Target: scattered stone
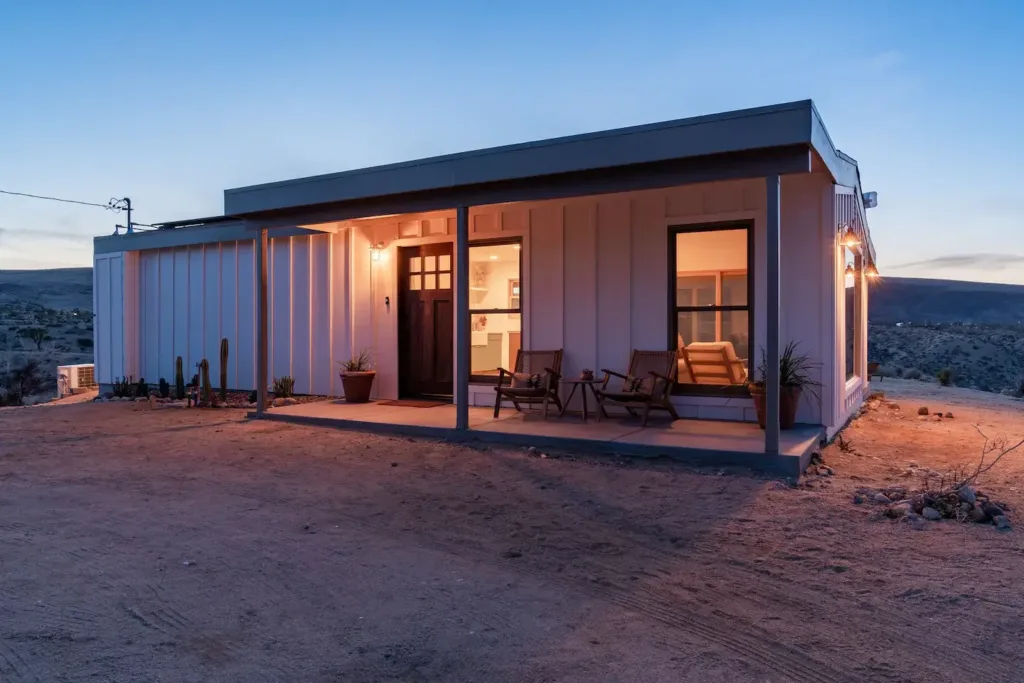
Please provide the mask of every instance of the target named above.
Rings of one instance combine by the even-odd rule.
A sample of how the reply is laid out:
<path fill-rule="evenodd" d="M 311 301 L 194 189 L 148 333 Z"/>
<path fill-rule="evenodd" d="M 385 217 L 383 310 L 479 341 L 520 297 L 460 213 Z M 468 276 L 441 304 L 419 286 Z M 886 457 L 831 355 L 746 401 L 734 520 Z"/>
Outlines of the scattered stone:
<path fill-rule="evenodd" d="M 294 405 L 298 405 L 299 403 L 298 399 L 292 397 L 288 397 L 283 399 L 283 405 L 288 406 Z"/>
<path fill-rule="evenodd" d="M 916 418 L 920 421 L 925 421 L 929 419 L 927 415 L 920 415 Z"/>
<path fill-rule="evenodd" d="M 930 507 L 925 507 L 922 511 L 922 516 L 926 519 L 930 521 L 938 521 L 942 519 L 942 515 L 937 509 Z"/>
<path fill-rule="evenodd" d="M 390 465 L 392 467 L 397 467 L 398 465 L 398 463 L 396 462 L 391 462 Z"/>
<path fill-rule="evenodd" d="M 889 504 L 892 502 L 890 498 L 883 493 L 880 492 L 875 494 L 873 499 L 876 503 L 885 504 Z"/>
<path fill-rule="evenodd" d="M 537 448 L 534 446 L 529 446 L 526 450 L 528 451 L 527 452 L 531 454 L 535 454 L 537 452 Z"/>
<path fill-rule="evenodd" d="M 815 465 L 822 464 L 823 460 L 820 452 L 815 451 L 811 455 L 811 463 Z"/>
<path fill-rule="evenodd" d="M 942 421 L 943 417 L 941 413 L 937 413 L 931 418 L 935 421 Z"/>
<path fill-rule="evenodd" d="M 959 500 L 973 506 L 977 499 L 977 496 L 974 490 L 969 486 L 963 486 L 958 491 Z"/>
<path fill-rule="evenodd" d="M 856 493 L 853 497 L 853 503 L 857 505 L 862 505 L 865 501 L 864 497 Z"/>
<path fill-rule="evenodd" d="M 960 508 L 963 512 L 967 513 L 974 509 L 972 504 L 965 501 L 960 503 Z"/>
<path fill-rule="evenodd" d="M 196 565 L 196 562 L 192 560 L 186 559 L 183 561 L 183 565 L 187 567 Z"/>
<path fill-rule="evenodd" d="M 951 412 L 947 412 L 944 414 L 944 418 L 949 419 L 953 419 L 954 417 L 953 413 Z"/>
<path fill-rule="evenodd" d="M 929 415 L 929 410 L 927 407 L 923 406 L 918 409 L 918 415 L 922 416 L 926 416 Z"/>
<path fill-rule="evenodd" d="M 967 518 L 970 522 L 975 523 L 983 523 L 988 521 L 988 516 L 979 508 L 972 508 L 967 514 Z"/>
<path fill-rule="evenodd" d="M 911 525 L 916 530 L 925 530 L 927 522 L 918 514 L 909 513 L 904 518 L 903 516 L 902 521 Z"/>
<path fill-rule="evenodd" d="M 912 511 L 909 505 L 900 504 L 889 507 L 885 512 L 886 516 L 891 518 L 898 519 L 912 513 Z"/>
<path fill-rule="evenodd" d="M 834 476 L 834 471 L 831 467 L 825 466 L 821 466 L 817 468 L 817 474 L 821 476 Z"/>
<path fill-rule="evenodd" d="M 887 408 L 888 408 L 892 410 L 899 410 L 901 409 L 899 404 L 895 402 L 890 401 L 885 404 Z"/>
<path fill-rule="evenodd" d="M 908 467 L 913 468 L 918 468 L 919 464 L 915 461 L 911 461 L 908 463 Z"/>
<path fill-rule="evenodd" d="M 539 457 L 542 459 L 548 459 L 549 455 L 545 453 L 541 453 Z"/>
<path fill-rule="evenodd" d="M 1012 526 L 1009 518 L 1004 515 L 1000 515 L 993 518 L 996 528 L 1002 530 L 1011 530 Z"/>
<path fill-rule="evenodd" d="M 276 398 L 272 401 L 271 406 L 274 407 L 282 407 L 285 405 L 284 400 L 283 398 Z"/>
<path fill-rule="evenodd" d="M 1004 511 L 998 506 L 992 503 L 985 502 L 981 507 L 981 510 L 990 518 L 994 519 L 997 517 L 1004 515 Z"/>
<path fill-rule="evenodd" d="M 509 549 L 502 554 L 502 557 L 508 559 L 513 559 L 522 557 L 522 552 L 516 549 Z"/>

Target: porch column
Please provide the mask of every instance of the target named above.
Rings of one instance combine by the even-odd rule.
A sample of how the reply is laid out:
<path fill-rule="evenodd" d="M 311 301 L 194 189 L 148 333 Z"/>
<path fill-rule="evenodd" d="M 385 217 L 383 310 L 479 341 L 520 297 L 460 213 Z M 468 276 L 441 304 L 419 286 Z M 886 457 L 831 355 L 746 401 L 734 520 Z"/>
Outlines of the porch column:
<path fill-rule="evenodd" d="M 256 312 L 257 320 L 256 378 L 257 384 L 257 414 L 262 415 L 265 411 L 268 381 L 268 317 L 267 294 L 267 259 L 268 237 L 266 228 L 260 228 L 256 242 L 257 308 Z"/>
<path fill-rule="evenodd" d="M 779 413 L 780 391 L 780 209 L 781 198 L 780 175 L 766 176 L 767 207 L 766 214 L 766 256 L 767 260 L 766 269 L 767 286 L 766 297 L 766 333 L 765 348 L 766 358 L 765 395 L 766 417 L 765 440 L 765 452 L 769 454 L 779 453 L 780 430 Z"/>
<path fill-rule="evenodd" d="M 456 429 L 465 430 L 469 428 L 468 389 L 470 373 L 470 337 L 469 290 L 470 285 L 468 244 L 469 226 L 467 206 L 461 206 L 456 209 L 457 225 L 455 252 L 456 295 L 455 300 L 455 344 L 457 353 L 455 387 Z"/>

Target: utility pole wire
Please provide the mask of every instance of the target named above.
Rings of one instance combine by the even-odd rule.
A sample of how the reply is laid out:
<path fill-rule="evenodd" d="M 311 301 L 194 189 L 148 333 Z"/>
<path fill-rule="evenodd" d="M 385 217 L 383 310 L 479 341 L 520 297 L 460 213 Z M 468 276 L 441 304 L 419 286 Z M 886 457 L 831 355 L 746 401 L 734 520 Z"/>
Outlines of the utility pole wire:
<path fill-rule="evenodd" d="M 4 190 L 0 190 L 0 194 L 47 200 L 75 204 L 98 207 L 113 210 L 111 203 L 104 204 L 59 198 Z"/>

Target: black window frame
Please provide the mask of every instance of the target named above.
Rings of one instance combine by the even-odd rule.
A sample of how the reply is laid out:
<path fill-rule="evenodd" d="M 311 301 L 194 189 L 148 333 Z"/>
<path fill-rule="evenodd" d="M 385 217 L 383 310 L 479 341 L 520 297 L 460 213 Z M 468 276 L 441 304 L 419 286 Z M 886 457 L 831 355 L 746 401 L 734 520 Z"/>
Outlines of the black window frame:
<path fill-rule="evenodd" d="M 669 349 L 678 349 L 678 317 L 680 312 L 744 310 L 748 312 L 748 335 L 749 343 L 748 372 L 752 374 L 755 366 L 754 358 L 756 349 L 755 336 L 755 222 L 751 220 L 675 225 L 668 226 L 667 270 L 668 274 L 668 313 Z M 747 230 L 747 304 L 743 306 L 730 305 L 694 306 L 678 306 L 676 301 L 677 291 L 677 236 L 682 234 L 736 230 Z M 705 385 L 676 382 L 672 394 L 679 395 L 741 397 L 750 397 L 749 385 Z"/>
<path fill-rule="evenodd" d="M 519 298 L 520 305 L 518 309 L 505 308 L 493 309 L 475 309 L 470 307 L 469 316 L 471 322 L 473 315 L 510 314 L 518 314 L 520 318 L 520 334 L 522 334 L 523 306 L 525 287 L 523 272 L 523 240 L 522 236 L 474 240 L 468 243 L 469 250 L 478 247 L 513 245 L 519 245 L 519 262 L 518 267 L 519 275 L 518 279 L 520 291 Z M 469 380 L 471 384 L 498 384 L 499 375 L 474 375 L 472 371 L 472 363 L 471 356 L 472 352 L 471 347 L 467 351 L 469 356 L 464 359 L 470 369 Z M 514 372 L 514 368 L 506 368 L 506 369 Z"/>

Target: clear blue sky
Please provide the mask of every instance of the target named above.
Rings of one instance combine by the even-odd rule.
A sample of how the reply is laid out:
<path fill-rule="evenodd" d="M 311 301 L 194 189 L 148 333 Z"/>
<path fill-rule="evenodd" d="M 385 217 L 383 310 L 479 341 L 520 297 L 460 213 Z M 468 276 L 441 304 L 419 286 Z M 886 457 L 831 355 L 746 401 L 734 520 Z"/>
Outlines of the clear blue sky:
<path fill-rule="evenodd" d="M 652 2 L 314 2 L 137 2 L 40 1 L 4 4 L 0 22 L 0 189 L 104 202 L 112 196 L 131 196 L 142 223 L 220 214 L 224 188 L 502 144 L 807 98 L 814 98 L 835 142 L 860 162 L 865 189 L 879 191 L 880 206 L 869 215 L 883 274 L 1024 283 L 1024 8 L 1019 2 Z M 90 264 L 92 235 L 110 233 L 118 217 L 101 210 L 0 196 L 0 269 Z"/>

